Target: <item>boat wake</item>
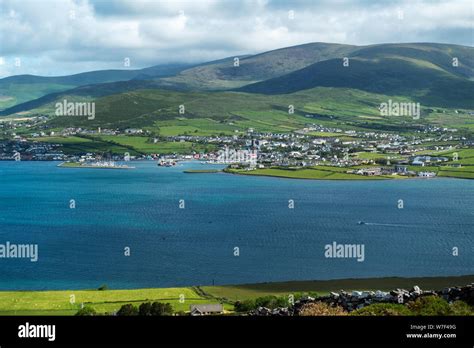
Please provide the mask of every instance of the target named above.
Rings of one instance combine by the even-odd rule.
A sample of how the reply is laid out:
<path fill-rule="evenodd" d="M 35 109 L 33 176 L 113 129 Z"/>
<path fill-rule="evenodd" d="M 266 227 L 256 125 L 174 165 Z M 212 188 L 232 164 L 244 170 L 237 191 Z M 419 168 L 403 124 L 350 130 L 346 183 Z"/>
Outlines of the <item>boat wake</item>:
<path fill-rule="evenodd" d="M 360 222 L 357 224 L 362 225 L 377 226 L 394 227 L 411 227 L 414 225 L 406 224 L 399 224 L 383 223 L 365 222 Z"/>

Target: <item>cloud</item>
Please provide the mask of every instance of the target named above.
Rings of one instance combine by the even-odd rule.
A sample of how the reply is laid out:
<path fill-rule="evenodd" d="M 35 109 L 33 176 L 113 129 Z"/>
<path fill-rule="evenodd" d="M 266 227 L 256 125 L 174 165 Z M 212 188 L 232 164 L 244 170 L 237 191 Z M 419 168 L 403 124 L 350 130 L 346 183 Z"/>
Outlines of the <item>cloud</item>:
<path fill-rule="evenodd" d="M 236 55 L 256 53 L 277 48 L 311 42 L 334 42 L 360 45 L 391 42 L 440 42 L 473 45 L 473 4 L 471 0 L 432 1 L 426 0 L 410 0 L 377 2 L 365 0 L 343 0 L 339 1 L 319 0 L 197 0 L 193 1 L 125 0 L 108 1 L 100 0 L 0 0 L 0 55 L 4 61 L 0 66 L 0 76 L 29 73 L 45 75 L 59 75 L 106 68 L 123 68 L 124 58 L 131 58 L 131 68 L 139 68 L 167 62 L 198 62 Z M 21 66 L 15 66 L 15 58 L 21 59 Z"/>

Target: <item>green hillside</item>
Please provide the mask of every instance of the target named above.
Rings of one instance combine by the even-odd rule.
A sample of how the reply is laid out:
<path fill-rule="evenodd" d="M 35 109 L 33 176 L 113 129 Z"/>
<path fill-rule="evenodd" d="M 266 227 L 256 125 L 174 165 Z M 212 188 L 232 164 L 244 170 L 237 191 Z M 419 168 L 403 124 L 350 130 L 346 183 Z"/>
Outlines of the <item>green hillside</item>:
<path fill-rule="evenodd" d="M 290 94 L 278 95 L 268 95 L 233 92 L 179 92 L 167 90 L 145 89 L 107 96 L 96 99 L 96 115 L 94 120 L 89 120 L 85 117 L 56 117 L 49 122 L 53 128 L 74 127 L 101 128 L 144 128 L 156 134 L 167 136 L 186 134 L 201 135 L 232 134 L 245 131 L 249 128 L 264 132 L 288 132 L 303 128 L 307 123 L 315 123 L 330 126 L 336 126 L 342 129 L 390 130 L 401 132 L 411 132 L 418 124 L 435 124 L 447 126 L 455 125 L 470 132 L 474 129 L 474 119 L 466 113 L 456 113 L 451 109 L 434 109 L 422 107 L 420 120 L 414 120 L 409 117 L 381 117 L 378 108 L 381 102 L 386 101 L 389 97 L 383 94 L 371 93 L 355 89 L 319 87 Z M 54 103 L 50 103 L 33 112 L 54 114 Z M 405 97 L 390 97 L 395 101 L 411 101 Z M 294 105 L 294 114 L 288 113 L 288 105 Z M 185 111 L 183 115 L 179 113 L 179 105 L 184 105 Z"/>
<path fill-rule="evenodd" d="M 189 65 L 177 64 L 163 65 L 137 70 L 100 70 L 65 76 L 57 76 L 47 77 L 31 75 L 18 75 L 0 79 L 0 110 L 33 100 L 52 93 L 64 91 L 80 86 L 136 79 L 150 79 L 160 77 L 174 75 Z"/>
<path fill-rule="evenodd" d="M 239 62 L 238 66 L 234 66 L 234 57 L 229 58 L 207 64 L 203 64 L 183 71 L 179 74 L 172 77 L 160 79 L 162 86 L 186 87 L 191 89 L 208 90 L 220 90 L 240 87 L 254 82 L 266 80 L 298 70 L 317 62 L 338 57 L 343 57 L 358 48 L 357 46 L 325 43 L 309 43 L 270 51 L 255 55 L 239 57 Z"/>
<path fill-rule="evenodd" d="M 97 97 L 146 88 L 162 88 L 185 91 L 192 90 L 215 90 L 232 89 L 285 74 L 302 68 L 319 61 L 336 57 L 342 57 L 353 51 L 357 46 L 320 43 L 313 43 L 280 49 L 250 56 L 240 56 L 239 66 L 234 68 L 234 57 L 219 60 L 196 65 L 185 69 L 184 65 L 169 65 L 159 66 L 138 70 L 119 70 L 99 71 L 60 77 L 45 77 L 26 75 L 14 76 L 0 80 L 0 106 L 0 110 L 7 109 L 0 116 L 29 110 L 40 106 L 64 95 L 75 95 L 87 97 Z"/>
<path fill-rule="evenodd" d="M 313 43 L 242 57 L 238 67 L 233 67 L 233 57 L 203 64 L 184 70 L 172 77 L 112 82 L 82 86 L 63 92 L 53 93 L 3 111 L 0 115 L 9 115 L 20 112 L 24 115 L 54 114 L 54 104 L 59 101 L 96 101 L 96 116 L 93 121 L 83 117 L 58 117 L 50 122 L 53 127 L 65 127 L 144 128 L 161 135 L 193 134 L 197 135 L 230 134 L 252 128 L 258 131 L 286 132 L 298 129 L 310 122 L 342 128 L 411 132 L 419 124 L 447 126 L 473 131 L 473 118 L 468 114 L 474 107 L 474 63 L 469 59 L 474 52 L 474 48 L 462 46 L 441 44 L 386 44 L 360 47 L 334 44 Z M 416 121 L 408 117 L 381 117 L 378 109 L 381 103 L 389 100 L 401 102 L 421 102 L 421 120 Z M 265 80 L 244 87 L 236 91 L 208 91 L 217 88 L 230 88 L 258 80 Z M 342 56 L 349 56 L 349 66 L 343 66 Z M 452 67 L 453 56 L 459 59 L 458 67 Z M 185 105 L 185 114 L 178 114 L 179 105 Z M 289 104 L 295 107 L 294 115 L 288 113 Z"/>
<path fill-rule="evenodd" d="M 474 56 L 474 49 L 465 47 L 456 52 L 446 46 L 444 50 L 430 48 L 427 44 L 414 44 L 410 47 L 391 45 L 377 46 L 357 51 L 350 56 L 348 66 L 343 65 L 343 59 L 332 59 L 316 63 L 294 72 L 269 80 L 242 87 L 239 91 L 268 94 L 282 94 L 291 93 L 320 86 L 325 87 L 351 88 L 393 96 L 401 95 L 408 96 L 424 105 L 447 107 L 474 108 L 474 82 L 468 79 L 474 76 L 472 62 L 469 58 L 468 53 Z M 457 52 L 464 60 L 460 62 L 459 70 L 452 66 L 452 58 L 456 56 Z"/>

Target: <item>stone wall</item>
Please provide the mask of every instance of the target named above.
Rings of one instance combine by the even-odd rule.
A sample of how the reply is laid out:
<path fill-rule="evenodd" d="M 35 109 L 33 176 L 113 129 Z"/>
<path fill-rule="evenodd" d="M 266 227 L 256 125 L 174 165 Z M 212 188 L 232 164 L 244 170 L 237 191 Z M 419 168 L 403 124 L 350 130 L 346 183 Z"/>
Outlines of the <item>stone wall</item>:
<path fill-rule="evenodd" d="M 335 306 L 340 306 L 345 310 L 350 312 L 354 310 L 359 309 L 371 304 L 378 303 L 405 303 L 416 300 L 417 298 L 425 296 L 438 296 L 450 302 L 461 300 L 471 305 L 474 305 L 474 283 L 461 287 L 452 287 L 437 291 L 431 290 L 421 290 L 418 286 L 414 286 L 411 290 L 399 289 L 393 290 L 389 292 L 377 291 L 357 291 L 347 292 L 342 290 L 339 292 L 331 292 L 329 296 L 323 296 L 315 298 L 309 297 L 305 297 L 295 302 L 293 306 L 282 308 L 270 309 L 262 307 L 250 312 L 249 315 L 264 316 L 285 316 L 298 315 L 304 305 L 309 303 L 322 302 Z"/>

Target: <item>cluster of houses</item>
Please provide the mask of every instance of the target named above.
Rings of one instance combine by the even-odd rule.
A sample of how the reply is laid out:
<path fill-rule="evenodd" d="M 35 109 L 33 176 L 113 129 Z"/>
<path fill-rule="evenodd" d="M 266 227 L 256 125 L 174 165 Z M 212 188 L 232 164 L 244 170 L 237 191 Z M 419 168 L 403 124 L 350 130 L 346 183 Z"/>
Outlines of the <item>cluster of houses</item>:
<path fill-rule="evenodd" d="M 56 144 L 42 143 L 35 143 L 29 142 L 25 139 L 15 139 L 13 140 L 8 140 L 0 141 L 0 160 L 65 160 L 67 156 L 60 150 L 60 146 Z"/>
<path fill-rule="evenodd" d="M 345 173 L 367 176 L 393 175 L 412 176 L 425 177 L 429 178 L 430 177 L 436 177 L 436 172 L 430 172 L 426 171 L 422 172 L 417 172 L 408 170 L 408 166 L 400 165 L 396 165 L 393 167 L 374 167 L 360 168 L 352 170 L 349 170 Z"/>
<path fill-rule="evenodd" d="M 193 151 L 186 155 L 170 154 L 163 156 L 159 154 L 130 157 L 130 159 L 155 159 L 164 158 L 176 160 L 197 159 L 214 163 L 218 161 L 218 151 L 227 148 L 252 150 L 257 152 L 257 164 L 248 169 L 256 169 L 270 166 L 291 167 L 305 167 L 323 164 L 342 167 L 365 166 L 353 173 L 366 176 L 396 174 L 403 175 L 416 175 L 407 169 L 386 168 L 394 163 L 402 165 L 423 166 L 438 165 L 449 160 L 445 157 L 418 156 L 419 152 L 452 150 L 455 139 L 461 147 L 469 141 L 451 130 L 453 129 L 428 126 L 421 127 L 419 131 L 420 136 L 403 136 L 399 134 L 380 131 L 366 131 L 343 129 L 315 124 L 308 124 L 300 130 L 285 133 L 267 132 L 257 132 L 251 128 L 234 134 L 206 136 L 198 135 L 187 135 L 160 137 L 140 128 L 114 129 L 86 129 L 81 127 L 52 130 L 46 122 L 46 118 L 41 116 L 22 121 L 0 122 L 0 136 L 8 134 L 8 140 L 0 140 L 0 159 L 12 159 L 15 153 L 21 153 L 24 160 L 78 160 L 83 155 L 95 158 L 101 154 L 77 154 L 65 156 L 60 144 L 41 143 L 41 136 L 65 136 L 122 135 L 148 137 L 150 142 L 158 143 L 162 141 L 171 142 L 189 142 L 214 146 L 218 150 L 207 153 L 197 153 Z M 35 132 L 25 135 L 16 135 L 15 130 L 19 127 L 34 128 Z M 360 152 L 365 152 L 382 155 L 364 158 L 354 155 Z M 110 159 L 116 161 L 123 160 L 124 154 L 116 154 Z M 249 163 L 234 163 L 235 166 L 246 167 Z M 425 171 L 425 176 L 431 176 L 431 172 Z"/>

